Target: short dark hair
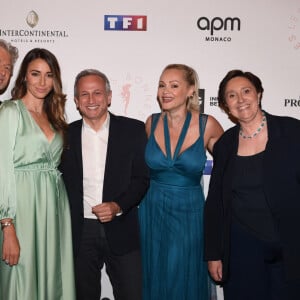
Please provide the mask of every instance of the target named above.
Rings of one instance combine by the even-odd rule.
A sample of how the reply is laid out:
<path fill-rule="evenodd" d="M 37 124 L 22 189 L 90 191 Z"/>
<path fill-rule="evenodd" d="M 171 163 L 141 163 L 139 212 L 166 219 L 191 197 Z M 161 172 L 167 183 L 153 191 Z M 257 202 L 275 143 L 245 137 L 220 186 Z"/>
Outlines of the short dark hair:
<path fill-rule="evenodd" d="M 245 72 L 241 70 L 236 69 L 228 72 L 224 78 L 222 80 L 219 85 L 218 96 L 218 102 L 220 107 L 226 111 L 227 111 L 226 106 L 227 108 L 226 103 L 225 92 L 228 82 L 232 79 L 238 77 L 242 77 L 247 79 L 253 84 L 255 88 L 257 93 L 260 93 L 260 101 L 262 98 L 263 92 L 264 90 L 260 78 L 250 72 Z"/>

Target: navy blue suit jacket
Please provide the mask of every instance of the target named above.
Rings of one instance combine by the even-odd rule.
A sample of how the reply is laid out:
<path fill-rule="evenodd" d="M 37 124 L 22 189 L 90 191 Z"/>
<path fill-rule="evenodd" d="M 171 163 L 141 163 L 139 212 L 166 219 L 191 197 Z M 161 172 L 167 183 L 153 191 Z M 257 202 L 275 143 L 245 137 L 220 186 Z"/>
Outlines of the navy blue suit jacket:
<path fill-rule="evenodd" d="M 111 222 L 103 223 L 109 245 L 113 253 L 117 255 L 122 255 L 139 248 L 139 229 L 138 222 L 137 207 L 146 192 L 149 182 L 148 168 L 144 159 L 144 153 L 147 140 L 144 123 L 140 121 L 120 116 L 110 115 L 110 120 L 108 144 L 104 178 L 103 195 L 102 202 L 111 201 L 115 201 L 121 208 L 123 212 L 122 216 L 115 217 Z M 78 120 L 69 125 L 67 137 L 67 146 L 62 156 L 62 161 L 60 167 L 67 191 L 70 203 L 72 227 L 74 255 L 77 255 L 80 243 L 82 227 L 84 218 L 83 213 L 83 176 L 81 135 L 82 127 L 82 120 Z"/>
<path fill-rule="evenodd" d="M 278 228 L 281 242 L 283 246 L 283 252 L 286 275 L 288 279 L 300 279 L 300 239 L 299 235 L 300 225 L 300 120 L 288 117 L 284 117 L 274 116 L 266 113 L 268 128 L 268 140 L 264 154 L 263 167 L 263 186 L 266 199 L 270 207 L 275 223 Z M 230 248 L 230 231 L 231 217 L 232 183 L 235 158 L 237 154 L 239 134 L 239 125 L 227 130 L 214 146 L 214 164 L 211 177 L 208 195 L 205 207 L 205 260 L 223 260 L 223 281 L 227 280 L 228 272 L 228 264 Z"/>

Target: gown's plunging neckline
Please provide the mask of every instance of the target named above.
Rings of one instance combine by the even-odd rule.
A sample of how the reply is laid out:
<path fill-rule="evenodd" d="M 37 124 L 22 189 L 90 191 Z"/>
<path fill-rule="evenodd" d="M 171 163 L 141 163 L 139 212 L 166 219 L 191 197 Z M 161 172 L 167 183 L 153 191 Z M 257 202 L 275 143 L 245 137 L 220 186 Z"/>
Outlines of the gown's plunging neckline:
<path fill-rule="evenodd" d="M 178 156 L 184 140 L 191 120 L 191 112 L 187 112 L 186 118 L 185 120 L 180 134 L 172 157 L 171 148 L 170 136 L 168 124 L 167 120 L 167 116 L 165 115 L 163 119 L 164 129 L 164 137 L 165 141 L 166 153 L 167 158 L 171 160 L 175 160 Z"/>
<path fill-rule="evenodd" d="M 56 132 L 54 131 L 52 131 L 53 133 L 53 137 L 52 135 L 51 139 L 48 139 L 47 135 L 45 133 L 42 129 L 38 124 L 34 118 L 31 114 L 31 113 L 27 108 L 25 104 L 21 99 L 20 101 L 22 104 L 24 109 L 25 109 L 31 120 L 35 125 L 34 125 L 40 132 L 44 137 L 50 146 L 55 138 L 56 134 Z M 51 131 L 52 129 L 52 127 L 50 123 Z"/>
<path fill-rule="evenodd" d="M 159 114 L 152 115 L 151 131 L 145 152 L 145 160 L 150 170 L 150 186 L 144 198 L 139 205 L 139 219 L 143 266 L 143 300 L 160 299 L 209 299 L 209 278 L 205 262 L 201 259 L 204 255 L 203 214 L 205 200 L 201 182 L 206 160 L 206 152 L 203 141 L 203 135 L 207 118 L 199 115 L 199 136 L 196 141 L 187 148 L 182 148 L 184 141 L 189 142 L 185 138 L 189 133 L 191 118 L 191 113 L 188 113 L 182 127 L 178 132 L 178 140 L 174 138 L 174 145 L 172 145 L 173 157 L 171 152 L 170 135 L 166 117 Z M 164 134 L 165 146 L 164 152 L 155 139 L 155 132 L 158 122 L 165 128 L 159 127 L 160 137 Z"/>

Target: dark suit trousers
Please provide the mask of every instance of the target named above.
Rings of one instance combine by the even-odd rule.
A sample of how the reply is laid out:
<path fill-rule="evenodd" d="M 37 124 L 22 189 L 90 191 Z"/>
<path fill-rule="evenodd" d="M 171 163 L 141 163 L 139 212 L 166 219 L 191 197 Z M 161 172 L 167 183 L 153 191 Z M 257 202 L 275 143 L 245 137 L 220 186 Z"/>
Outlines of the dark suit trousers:
<path fill-rule="evenodd" d="M 84 221 L 82 236 L 78 255 L 75 259 L 75 273 L 77 300 L 99 300 L 101 293 L 101 270 L 105 264 L 107 273 L 113 288 L 115 300 L 142 300 L 142 285 L 141 256 L 139 250 L 120 256 L 113 254 L 108 245 L 103 226 L 98 220 L 86 219 Z"/>
<path fill-rule="evenodd" d="M 300 283 L 296 281 L 294 282 L 286 282 L 284 274 L 284 267 L 281 247 L 279 242 L 268 242 L 259 239 L 247 231 L 235 221 L 232 225 L 231 236 L 231 252 L 229 266 L 229 276 L 228 280 L 224 285 L 224 300 L 293 300 L 300 299 Z"/>

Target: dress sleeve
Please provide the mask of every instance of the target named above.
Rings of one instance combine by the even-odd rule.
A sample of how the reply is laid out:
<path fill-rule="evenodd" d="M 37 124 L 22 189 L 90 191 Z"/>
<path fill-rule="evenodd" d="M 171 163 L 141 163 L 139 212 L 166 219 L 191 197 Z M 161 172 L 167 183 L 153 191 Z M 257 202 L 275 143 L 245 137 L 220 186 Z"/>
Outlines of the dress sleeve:
<path fill-rule="evenodd" d="M 5 101 L 0 108 L 0 140 L 1 144 L 0 149 L 0 220 L 6 218 L 14 218 L 16 213 L 16 187 L 14 169 L 14 150 L 17 130 L 18 126 L 19 118 L 19 113 L 15 101 Z"/>
<path fill-rule="evenodd" d="M 205 255 L 205 260 L 219 260 L 223 258 L 223 241 L 224 219 L 223 213 L 222 194 L 223 171 L 224 165 L 222 161 L 223 156 L 222 146 L 220 149 L 219 141 L 217 141 L 214 147 L 213 152 L 213 167 L 209 185 L 208 195 L 205 203 L 204 216 L 204 223 Z"/>

